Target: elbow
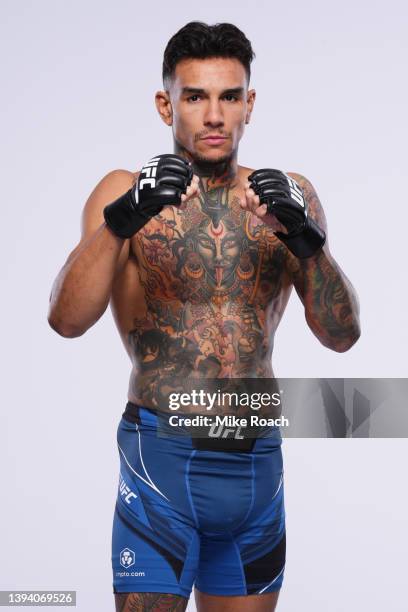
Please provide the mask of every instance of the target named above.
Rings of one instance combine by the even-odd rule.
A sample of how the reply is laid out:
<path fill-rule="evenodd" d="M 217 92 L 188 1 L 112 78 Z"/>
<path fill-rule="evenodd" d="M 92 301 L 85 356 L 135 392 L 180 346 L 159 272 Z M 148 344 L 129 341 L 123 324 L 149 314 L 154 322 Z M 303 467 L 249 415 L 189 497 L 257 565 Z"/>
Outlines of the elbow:
<path fill-rule="evenodd" d="M 328 348 L 330 348 L 336 352 L 341 353 L 347 352 L 349 350 L 354 346 L 359 339 L 361 335 L 361 329 L 359 325 L 356 325 L 346 336 L 342 338 L 338 341 L 331 344 Z"/>
<path fill-rule="evenodd" d="M 359 320 L 355 319 L 352 323 L 345 326 L 337 326 L 329 330 L 321 325 L 317 325 L 315 319 L 306 313 L 306 320 L 311 330 L 318 339 L 322 345 L 329 349 L 339 353 L 343 353 L 351 349 L 359 339 L 361 335 L 361 330 Z"/>
<path fill-rule="evenodd" d="M 47 319 L 50 326 L 56 333 L 62 337 L 67 338 L 75 338 L 79 337 L 84 334 L 85 330 L 81 330 L 76 327 L 66 323 L 53 317 L 52 314 L 49 314 Z"/>

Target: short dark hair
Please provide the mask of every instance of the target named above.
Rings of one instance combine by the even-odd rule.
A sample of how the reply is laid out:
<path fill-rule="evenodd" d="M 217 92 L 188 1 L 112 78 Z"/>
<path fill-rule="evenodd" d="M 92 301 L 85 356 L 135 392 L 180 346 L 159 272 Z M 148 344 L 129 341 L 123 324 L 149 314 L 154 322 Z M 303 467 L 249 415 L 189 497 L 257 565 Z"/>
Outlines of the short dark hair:
<path fill-rule="evenodd" d="M 212 25 L 197 21 L 193 21 L 188 23 L 172 36 L 167 44 L 164 53 L 162 72 L 163 84 L 174 76 L 175 67 L 181 60 L 189 58 L 204 59 L 214 57 L 220 57 L 235 58 L 243 64 L 249 83 L 251 73 L 250 65 L 255 55 L 250 42 L 239 28 L 230 23 L 219 23 Z"/>

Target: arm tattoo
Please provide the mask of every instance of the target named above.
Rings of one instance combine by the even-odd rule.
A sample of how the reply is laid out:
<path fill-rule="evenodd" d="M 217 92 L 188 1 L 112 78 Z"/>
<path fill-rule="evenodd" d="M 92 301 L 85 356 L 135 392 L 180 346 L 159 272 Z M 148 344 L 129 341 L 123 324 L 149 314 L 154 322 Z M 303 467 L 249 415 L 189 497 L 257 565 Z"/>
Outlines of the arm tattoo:
<path fill-rule="evenodd" d="M 299 267 L 301 271 L 303 290 L 303 300 L 305 305 L 307 320 L 311 328 L 320 338 L 324 344 L 337 350 L 343 350 L 349 346 L 351 341 L 356 340 L 359 334 L 358 314 L 359 310 L 357 297 L 350 282 L 340 269 L 336 262 L 322 252 L 310 261 L 301 262 Z"/>
<path fill-rule="evenodd" d="M 326 248 L 313 257 L 300 260 L 290 255 L 289 264 L 295 287 L 305 307 L 306 319 L 311 329 L 324 345 L 339 351 L 346 350 L 358 339 L 360 331 L 359 324 L 359 307 L 357 295 L 351 283 Z M 300 175 L 292 175 L 303 188 L 308 204 L 310 216 L 327 232 L 327 225 L 323 210 L 317 194 L 309 181 Z"/>

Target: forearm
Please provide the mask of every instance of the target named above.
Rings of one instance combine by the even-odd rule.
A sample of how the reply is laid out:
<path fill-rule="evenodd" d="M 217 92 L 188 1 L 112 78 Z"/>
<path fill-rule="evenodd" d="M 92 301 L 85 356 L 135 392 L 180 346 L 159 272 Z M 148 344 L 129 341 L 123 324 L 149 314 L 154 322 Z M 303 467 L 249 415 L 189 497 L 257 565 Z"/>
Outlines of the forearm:
<path fill-rule="evenodd" d="M 93 235 L 76 251 L 72 253 L 54 281 L 50 298 L 48 320 L 52 328 L 63 336 L 70 337 L 80 336 L 100 318 L 108 306 L 118 260 L 124 240 L 114 235 L 103 223 Z"/>
<path fill-rule="evenodd" d="M 339 352 L 343 352 L 349 349 L 358 339 L 360 335 L 359 310 L 358 297 L 351 283 L 331 255 L 326 246 L 312 257 L 298 261 L 295 286 L 304 305 L 306 319 L 309 326 L 318 339 L 327 347 Z"/>

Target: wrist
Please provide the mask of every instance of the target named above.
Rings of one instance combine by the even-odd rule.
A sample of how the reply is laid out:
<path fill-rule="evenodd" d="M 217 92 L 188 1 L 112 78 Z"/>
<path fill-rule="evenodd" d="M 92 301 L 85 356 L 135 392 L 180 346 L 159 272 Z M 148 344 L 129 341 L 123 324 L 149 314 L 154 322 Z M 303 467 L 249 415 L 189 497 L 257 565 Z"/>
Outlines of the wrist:
<path fill-rule="evenodd" d="M 274 233 L 287 247 L 295 256 L 301 259 L 310 257 L 320 251 L 324 245 L 326 240 L 326 233 L 308 216 L 307 216 L 302 227 L 286 234 L 278 231 Z"/>
<path fill-rule="evenodd" d="M 136 208 L 136 203 L 134 197 L 134 189 L 131 188 L 113 202 L 105 207 L 103 211 L 105 221 L 110 230 L 118 237 L 124 239 L 130 238 L 138 231 L 149 221 L 151 217 L 144 214 Z"/>

